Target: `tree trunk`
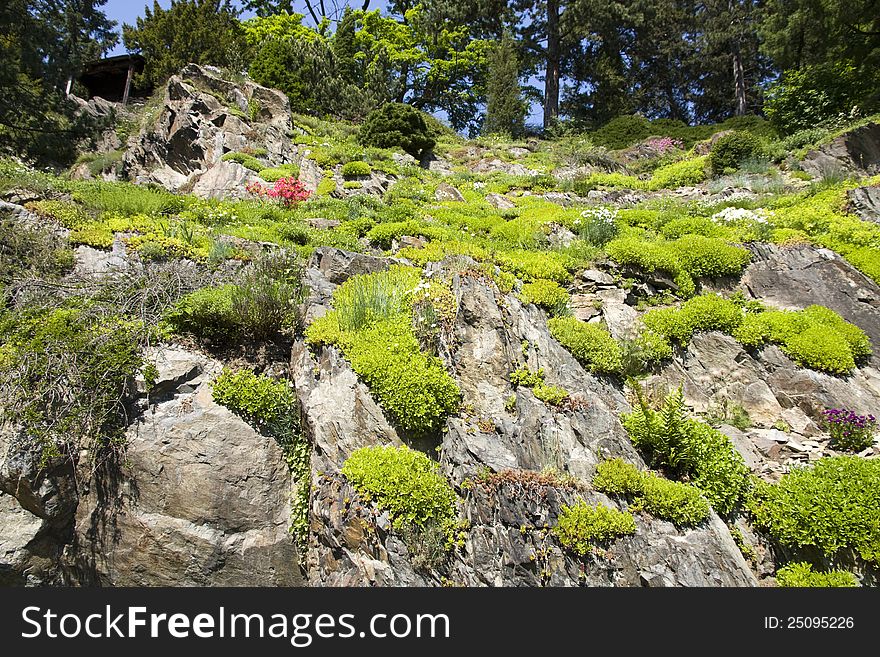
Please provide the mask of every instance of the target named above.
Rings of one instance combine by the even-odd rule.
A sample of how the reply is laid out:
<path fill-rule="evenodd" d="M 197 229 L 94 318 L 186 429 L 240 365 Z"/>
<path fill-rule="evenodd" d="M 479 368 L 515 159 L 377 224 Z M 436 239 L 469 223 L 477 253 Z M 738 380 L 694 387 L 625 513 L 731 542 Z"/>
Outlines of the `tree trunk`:
<path fill-rule="evenodd" d="M 735 45 L 733 55 L 733 74 L 735 90 L 735 116 L 742 116 L 746 114 L 748 109 L 746 93 L 746 86 L 744 70 L 741 53 L 738 45 Z"/>
<path fill-rule="evenodd" d="M 560 57 L 559 8 L 559 0 L 547 0 L 547 47 L 545 85 L 544 110 L 543 125 L 546 130 L 558 117 L 559 109 Z"/>

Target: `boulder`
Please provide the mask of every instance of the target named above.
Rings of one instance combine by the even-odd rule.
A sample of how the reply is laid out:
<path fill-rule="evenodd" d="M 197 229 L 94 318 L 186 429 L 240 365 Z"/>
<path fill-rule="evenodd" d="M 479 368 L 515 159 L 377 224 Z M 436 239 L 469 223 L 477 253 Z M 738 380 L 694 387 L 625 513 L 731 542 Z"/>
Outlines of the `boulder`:
<path fill-rule="evenodd" d="M 277 165 L 293 161 L 295 149 L 288 137 L 292 128 L 289 101 L 281 92 L 265 88 L 250 81 L 234 82 L 224 78 L 217 68 L 189 64 L 177 75 L 171 77 L 166 85 L 163 103 L 155 121 L 130 141 L 130 147 L 123 158 L 122 171 L 129 179 L 140 183 L 155 182 L 173 191 L 190 186 L 203 195 L 220 194 L 231 178 L 243 179 L 244 174 L 232 167 L 223 166 L 209 174 L 225 153 L 264 147 L 266 164 Z M 197 184 L 206 174 L 207 179 L 202 187 Z"/>
<path fill-rule="evenodd" d="M 859 176 L 872 175 L 880 172 L 880 123 L 869 123 L 851 130 L 839 136 L 815 150 L 808 152 L 800 164 L 802 169 L 815 177 L 822 177 L 832 172 Z"/>
<path fill-rule="evenodd" d="M 486 194 L 485 198 L 488 203 L 497 209 L 502 210 L 508 210 L 516 207 L 514 202 L 501 194 L 493 192 Z"/>
<path fill-rule="evenodd" d="M 880 186 L 874 185 L 852 189 L 847 192 L 850 209 L 862 219 L 866 221 L 871 221 L 875 223 L 880 223 Z"/>
<path fill-rule="evenodd" d="M 459 190 L 452 186 L 446 183 L 441 183 L 436 187 L 435 196 L 436 200 L 441 201 L 448 201 L 463 202 L 465 199 Z"/>
<path fill-rule="evenodd" d="M 241 199 L 251 197 L 246 189 L 246 185 L 256 182 L 262 182 L 256 173 L 233 161 L 225 161 L 221 160 L 210 166 L 206 172 L 199 176 L 191 191 L 194 195 L 204 198 L 229 199 Z"/>
<path fill-rule="evenodd" d="M 222 367 L 217 361 L 174 348 L 152 355 L 159 372 L 158 383 L 166 395 L 127 430 L 126 468 L 111 480 L 98 482 L 85 492 L 78 507 L 75 544 L 81 583 L 122 586 L 291 586 L 303 582 L 297 550 L 289 531 L 292 478 L 282 450 L 273 439 L 259 434 L 239 417 L 213 401 L 210 380 Z"/>

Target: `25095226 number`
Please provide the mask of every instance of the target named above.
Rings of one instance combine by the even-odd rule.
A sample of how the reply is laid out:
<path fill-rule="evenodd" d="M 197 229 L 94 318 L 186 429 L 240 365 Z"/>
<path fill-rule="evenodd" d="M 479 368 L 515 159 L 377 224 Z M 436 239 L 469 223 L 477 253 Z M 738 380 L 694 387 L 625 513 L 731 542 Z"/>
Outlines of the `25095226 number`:
<path fill-rule="evenodd" d="M 854 625 L 854 621 L 853 617 L 805 617 L 798 616 L 794 617 L 787 617 L 785 626 L 789 629 L 851 629 Z"/>

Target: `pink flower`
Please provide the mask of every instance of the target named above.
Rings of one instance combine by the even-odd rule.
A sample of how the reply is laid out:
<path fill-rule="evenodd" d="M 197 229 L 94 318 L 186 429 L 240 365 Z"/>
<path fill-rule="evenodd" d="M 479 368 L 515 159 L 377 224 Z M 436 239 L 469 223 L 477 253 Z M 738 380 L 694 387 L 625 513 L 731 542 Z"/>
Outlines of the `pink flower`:
<path fill-rule="evenodd" d="M 248 192 L 257 196 L 266 197 L 278 201 L 285 207 L 290 207 L 301 201 L 305 200 L 309 197 L 310 193 L 302 184 L 300 181 L 292 177 L 282 177 L 277 180 L 271 188 L 265 186 L 257 181 L 248 184 L 244 187 Z"/>

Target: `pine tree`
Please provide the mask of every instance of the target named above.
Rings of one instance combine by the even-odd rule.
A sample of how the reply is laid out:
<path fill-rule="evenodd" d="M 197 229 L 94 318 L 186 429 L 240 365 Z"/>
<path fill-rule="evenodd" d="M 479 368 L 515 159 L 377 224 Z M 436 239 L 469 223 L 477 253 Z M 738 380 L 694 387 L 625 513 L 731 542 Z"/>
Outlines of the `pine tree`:
<path fill-rule="evenodd" d="M 487 109 L 483 130 L 484 134 L 497 133 L 517 137 L 524 133 L 527 106 L 523 99 L 519 79 L 520 72 L 515 42 L 509 33 L 505 33 L 502 39 L 493 49 L 489 59 L 489 70 L 487 90 Z"/>

